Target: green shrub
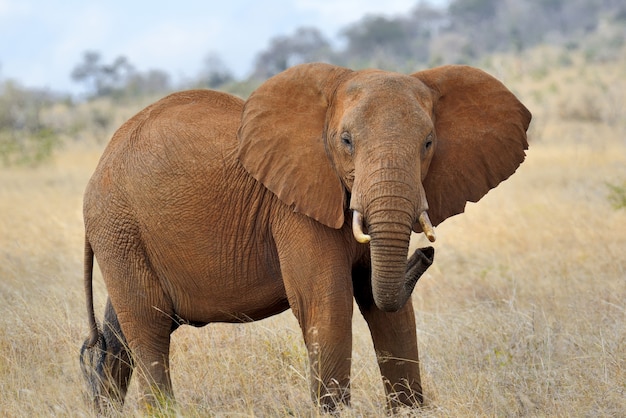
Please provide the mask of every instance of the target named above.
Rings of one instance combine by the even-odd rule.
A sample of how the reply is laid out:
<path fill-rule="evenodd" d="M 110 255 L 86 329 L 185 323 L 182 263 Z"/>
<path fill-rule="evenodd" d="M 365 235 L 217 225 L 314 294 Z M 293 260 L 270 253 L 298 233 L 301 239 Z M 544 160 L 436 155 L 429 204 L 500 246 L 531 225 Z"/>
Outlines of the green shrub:
<path fill-rule="evenodd" d="M 49 158 L 54 150 L 61 142 L 56 130 L 43 121 L 42 114 L 43 110 L 52 104 L 56 98 L 45 92 L 23 88 L 11 80 L 0 84 L 0 165 L 35 165 Z"/>
<path fill-rule="evenodd" d="M 607 183 L 606 184 L 609 190 L 608 200 L 615 209 L 619 209 L 626 208 L 626 181 L 621 184 L 622 185 Z"/>
<path fill-rule="evenodd" d="M 20 134 L 16 135 L 9 132 L 0 132 L 0 163 L 5 166 L 20 165 L 36 165 L 46 160 L 51 156 L 53 151 L 61 142 L 58 136 L 51 129 L 43 128 L 36 132 L 25 135 Z"/>

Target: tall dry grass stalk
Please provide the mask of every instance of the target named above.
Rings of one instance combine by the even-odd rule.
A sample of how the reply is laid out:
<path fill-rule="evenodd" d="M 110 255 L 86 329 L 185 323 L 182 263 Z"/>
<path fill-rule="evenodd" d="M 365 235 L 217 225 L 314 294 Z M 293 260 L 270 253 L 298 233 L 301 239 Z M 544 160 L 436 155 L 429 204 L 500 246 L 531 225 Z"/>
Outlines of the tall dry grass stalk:
<path fill-rule="evenodd" d="M 427 405 L 417 416 L 625 416 L 626 407 L 626 211 L 613 209 L 607 199 L 606 183 L 626 180 L 626 80 L 613 74 L 624 74 L 625 62 L 553 71 L 550 67 L 540 78 L 533 71 L 524 71 L 502 59 L 499 74 L 534 113 L 530 152 L 519 172 L 477 204 L 469 204 L 465 214 L 446 221 L 438 229 L 436 262 L 418 284 L 414 293 L 423 378 Z M 78 350 L 87 333 L 82 282 L 82 192 L 102 150 L 69 147 L 50 165 L 36 169 L 0 169 L 0 410 L 3 416 L 92 416 L 89 403 L 83 400 L 84 383 L 78 367 Z M 183 416 L 316 416 L 308 395 L 306 354 L 297 324 L 290 312 L 248 325 L 213 324 L 199 330 L 184 326 L 173 334 L 172 373 L 178 404 L 171 413 Z M 353 364 L 353 408 L 343 411 L 343 416 L 381 416 L 384 412 L 383 391 L 366 325 L 355 310 Z M 601 117 L 584 118 L 562 107 L 572 99 L 592 95 Z M 132 385 L 124 416 L 140 415 L 136 385 Z M 96 302 L 101 312 L 106 295 L 100 276 L 96 276 Z M 610 87 L 611 104 L 597 88 L 598 81 Z M 618 115 L 604 121 L 607 112 Z"/>

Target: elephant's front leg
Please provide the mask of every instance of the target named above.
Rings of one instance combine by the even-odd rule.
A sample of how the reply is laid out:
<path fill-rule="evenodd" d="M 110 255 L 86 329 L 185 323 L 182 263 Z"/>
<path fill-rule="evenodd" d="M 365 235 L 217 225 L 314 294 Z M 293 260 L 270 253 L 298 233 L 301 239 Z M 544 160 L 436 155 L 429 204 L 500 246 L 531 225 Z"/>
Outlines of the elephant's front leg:
<path fill-rule="evenodd" d="M 333 319 L 333 314 L 322 313 L 328 308 L 316 302 L 312 302 L 316 307 L 308 307 L 304 304 L 301 308 L 311 312 L 304 314 L 305 318 L 300 314 L 297 315 L 302 328 L 309 357 L 311 394 L 313 400 L 325 411 L 334 411 L 340 404 L 350 405 L 350 377 L 352 338 L 350 324 L 346 324 L 346 317 Z M 337 310 L 351 319 L 351 312 L 347 311 L 348 307 L 342 307 Z M 334 304 L 336 309 L 338 304 Z"/>
<path fill-rule="evenodd" d="M 420 376 L 415 320 L 411 297 L 400 311 L 390 313 L 379 310 L 374 303 L 371 291 L 369 268 L 357 268 L 353 272 L 355 298 L 362 314 L 367 323 L 370 330 L 387 397 L 388 407 L 393 410 L 404 405 L 418 408 L 423 402 L 423 395 Z"/>
<path fill-rule="evenodd" d="M 350 405 L 350 376 L 352 341 L 352 323 L 353 297 L 349 266 L 345 259 L 329 257 L 329 246 L 304 245 L 300 241 L 299 245 L 292 245 L 280 252 L 280 262 L 282 275 L 291 309 L 298 320 L 302 330 L 310 361 L 311 396 L 324 412 L 334 411 L 341 404 Z"/>

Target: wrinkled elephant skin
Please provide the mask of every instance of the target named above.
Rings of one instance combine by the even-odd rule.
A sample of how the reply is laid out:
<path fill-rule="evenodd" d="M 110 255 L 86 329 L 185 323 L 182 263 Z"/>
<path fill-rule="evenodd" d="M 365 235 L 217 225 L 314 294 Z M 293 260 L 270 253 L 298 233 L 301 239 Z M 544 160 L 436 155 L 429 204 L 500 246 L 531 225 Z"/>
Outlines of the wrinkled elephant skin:
<path fill-rule="evenodd" d="M 510 176 L 524 160 L 531 114 L 500 81 L 477 69 L 464 66 L 445 66 L 407 75 L 376 70 L 355 71 L 326 64 L 303 64 L 268 79 L 245 101 L 224 93 L 200 90 L 175 93 L 147 107 L 121 126 L 107 146 L 85 192 L 85 286 L 91 334 L 81 350 L 81 362 L 98 409 L 122 405 L 133 370 L 138 367 L 142 398 L 153 403 L 173 396 L 169 371 L 170 334 L 181 324 L 200 326 L 212 322 L 241 322 L 258 320 L 290 308 L 299 322 L 309 354 L 312 398 L 326 411 L 349 402 L 353 304 L 355 300 L 370 329 L 390 407 L 421 404 L 422 398 L 414 313 L 410 296 L 417 281 L 434 259 L 434 248 L 420 249 L 407 258 L 411 232 L 424 232 L 429 240 L 435 240 L 434 228 Z M 92 274 L 94 255 L 109 293 L 102 329 L 98 328 L 93 309 Z"/>

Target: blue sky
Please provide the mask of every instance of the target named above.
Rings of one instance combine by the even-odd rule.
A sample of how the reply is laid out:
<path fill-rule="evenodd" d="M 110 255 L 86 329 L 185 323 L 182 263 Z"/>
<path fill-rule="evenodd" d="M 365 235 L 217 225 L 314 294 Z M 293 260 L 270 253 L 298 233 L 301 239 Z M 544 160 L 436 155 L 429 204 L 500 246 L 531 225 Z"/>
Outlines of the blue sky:
<path fill-rule="evenodd" d="M 154 1 L 112 0 L 102 1 L 80 0 L 0 0 L 0 79 L 16 79 L 24 86 L 45 88 L 55 91 L 70 91 L 79 88 L 70 79 L 71 70 L 80 62 L 84 51 L 93 50 L 101 53 L 105 62 L 110 62 L 120 55 L 125 55 L 137 70 L 161 69 L 168 72 L 175 82 L 198 75 L 205 57 L 210 53 L 218 54 L 228 67 L 239 77 L 246 77 L 251 70 L 256 54 L 267 47 L 270 39 L 278 35 L 291 34 L 297 28 L 304 26 L 315 26 L 334 42 L 341 28 L 357 21 L 367 14 L 381 14 L 392 16 L 409 12 L 419 0 L 217 0 L 185 0 L 162 2 Z M 441 4 L 443 0 L 433 0 L 430 4 Z"/>

